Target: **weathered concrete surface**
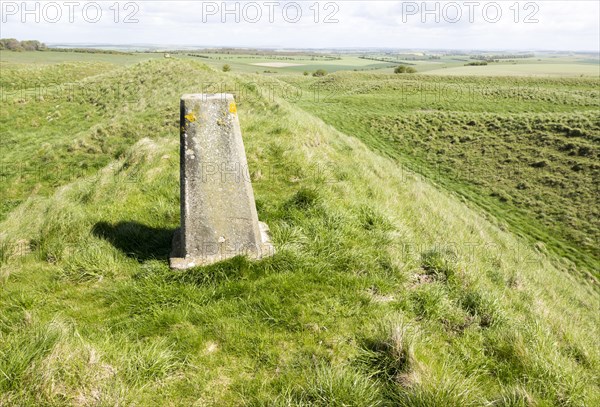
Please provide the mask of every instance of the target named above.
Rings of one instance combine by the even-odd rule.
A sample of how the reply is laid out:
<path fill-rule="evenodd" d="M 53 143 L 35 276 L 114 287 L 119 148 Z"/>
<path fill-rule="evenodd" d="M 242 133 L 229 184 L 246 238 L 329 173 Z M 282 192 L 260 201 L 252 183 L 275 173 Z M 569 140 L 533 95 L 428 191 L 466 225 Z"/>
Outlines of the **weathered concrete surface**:
<path fill-rule="evenodd" d="M 267 225 L 259 222 L 234 99 L 232 94 L 185 94 L 181 99 L 180 169 L 181 193 L 181 228 L 175 233 L 170 261 L 171 267 L 177 269 L 206 265 L 240 255 L 256 259 L 271 255 L 275 252 L 269 238 Z"/>

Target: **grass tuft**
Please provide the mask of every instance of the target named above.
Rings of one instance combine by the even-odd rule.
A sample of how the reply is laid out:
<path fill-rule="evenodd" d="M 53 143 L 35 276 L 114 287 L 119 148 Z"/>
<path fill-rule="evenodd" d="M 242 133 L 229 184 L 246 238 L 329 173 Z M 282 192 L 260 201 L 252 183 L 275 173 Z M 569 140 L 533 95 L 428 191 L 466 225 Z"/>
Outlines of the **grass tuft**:
<path fill-rule="evenodd" d="M 378 386 L 363 375 L 347 366 L 334 367 L 323 365 L 317 367 L 305 386 L 288 390 L 273 405 L 290 406 L 318 406 L 327 407 L 331 406 L 340 407 L 352 406 L 361 407 L 374 407 L 384 405 Z"/>
<path fill-rule="evenodd" d="M 455 275 L 457 271 L 457 257 L 455 252 L 451 249 L 446 248 L 444 249 L 434 249 L 424 252 L 421 256 L 421 267 L 426 273 L 433 276 L 437 279 L 443 281 L 451 280 Z"/>
<path fill-rule="evenodd" d="M 370 376 L 378 378 L 388 382 L 396 383 L 401 381 L 401 376 L 409 372 L 413 367 L 415 363 L 414 344 L 416 334 L 413 327 L 402 322 L 388 320 L 379 324 L 369 336 L 365 337 L 360 340 L 361 352 L 359 359 L 360 363 L 364 365 Z"/>
<path fill-rule="evenodd" d="M 36 366 L 45 356 L 51 352 L 55 344 L 60 340 L 63 335 L 63 329 L 61 325 L 55 321 L 46 325 L 35 325 L 27 329 L 26 334 L 20 337 L 9 337 L 0 342 L 0 392 L 17 392 L 25 389 L 27 376 L 32 374 L 35 375 Z"/>
<path fill-rule="evenodd" d="M 315 207 L 321 200 L 320 196 L 317 190 L 314 189 L 304 188 L 299 189 L 286 204 L 286 207 L 290 209 L 292 208 L 300 210 L 306 210 Z"/>
<path fill-rule="evenodd" d="M 400 407 L 459 407 L 478 406 L 483 405 L 483 401 L 476 395 L 474 382 L 447 374 L 440 379 L 433 378 L 408 389 L 400 387 L 396 387 L 395 391 L 390 397 L 392 401 L 393 405 Z"/>

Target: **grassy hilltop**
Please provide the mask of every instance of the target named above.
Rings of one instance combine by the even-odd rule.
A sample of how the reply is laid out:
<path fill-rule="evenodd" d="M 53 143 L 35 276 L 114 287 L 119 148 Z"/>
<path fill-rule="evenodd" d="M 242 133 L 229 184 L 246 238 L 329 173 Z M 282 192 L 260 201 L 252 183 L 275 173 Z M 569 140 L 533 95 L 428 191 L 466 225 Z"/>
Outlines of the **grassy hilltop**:
<path fill-rule="evenodd" d="M 127 66 L 106 65 L 102 62 L 77 62 L 36 67 L 15 64 L 2 71 L 3 84 L 46 82 L 53 85 L 41 98 L 31 93 L 7 92 L 0 116 L 2 138 L 0 255 L 0 405 L 159 405 L 484 406 L 590 406 L 600 404 L 599 299 L 597 285 L 582 276 L 587 269 L 515 233 L 511 221 L 502 222 L 502 213 L 469 204 L 471 195 L 456 195 L 452 185 L 432 182 L 426 171 L 416 171 L 403 155 L 385 154 L 397 139 L 391 130 L 389 140 L 375 138 L 396 121 L 415 117 L 426 134 L 432 125 L 414 111 L 405 118 L 384 117 L 373 123 L 373 102 L 361 112 L 351 99 L 345 101 L 357 130 L 343 128 L 339 107 L 291 99 L 284 89 L 301 89 L 309 83 L 288 83 L 252 74 L 220 73 L 194 60 L 160 59 Z M 214 266 L 174 272 L 166 264 L 173 231 L 179 225 L 179 96 L 208 87 L 235 92 L 260 219 L 270 224 L 277 255 L 253 264 L 240 257 Z M 592 104 L 587 88 L 595 84 L 582 81 L 567 84 L 566 98 L 573 101 L 573 111 Z M 588 122 L 574 142 L 597 150 L 596 119 L 579 112 Z M 401 145 L 421 160 L 428 157 L 412 132 Z M 437 121 L 448 115 L 460 126 L 469 114 L 466 108 L 454 117 L 442 107 L 434 112 Z M 493 120 L 474 107 L 472 115 L 478 129 Z M 551 137 L 557 135 L 542 122 L 539 128 Z M 384 78 L 385 87 L 402 79 Z M 584 154 L 572 158 L 588 165 Z M 548 84 L 551 95 L 560 85 Z M 369 139 L 364 127 L 374 127 Z M 509 194 L 501 182 L 497 191 Z M 534 113 L 529 124 L 538 127 Z"/>

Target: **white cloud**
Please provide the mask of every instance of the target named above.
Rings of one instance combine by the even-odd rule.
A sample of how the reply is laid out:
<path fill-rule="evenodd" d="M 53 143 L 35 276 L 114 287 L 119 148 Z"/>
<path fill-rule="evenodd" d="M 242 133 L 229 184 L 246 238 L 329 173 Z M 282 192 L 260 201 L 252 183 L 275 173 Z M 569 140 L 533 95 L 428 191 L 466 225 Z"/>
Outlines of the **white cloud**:
<path fill-rule="evenodd" d="M 2 17 L 1 36 L 23 39 L 37 39 L 50 43 L 90 43 L 222 46 L 325 48 L 336 47 L 375 47 L 489 49 L 545 49 L 598 51 L 600 47 L 600 33 L 599 26 L 600 2 L 594 1 L 498 1 L 479 1 L 475 8 L 470 8 L 466 1 L 427 2 L 426 9 L 437 11 L 437 15 L 424 13 L 422 1 L 311 1 L 294 2 L 244 1 L 211 2 L 193 1 L 119 1 L 118 22 L 115 21 L 115 1 L 97 2 L 102 5 L 102 17 L 94 24 L 95 6 L 84 0 L 74 9 L 73 22 L 69 22 L 67 2 L 56 1 L 26 2 L 27 10 L 38 10 L 40 22 L 35 22 L 35 14 L 24 14 L 21 1 L 1 1 Z M 50 2 L 62 9 L 62 18 L 56 23 L 49 22 L 56 14 Z M 136 5 L 140 8 L 132 17 L 138 23 L 124 23 L 125 17 L 136 10 Z M 493 22 L 496 4 L 500 5 L 502 14 L 497 22 Z M 298 22 L 292 22 L 296 16 L 296 4 L 301 4 L 302 14 Z M 525 18 L 532 13 L 531 19 L 537 19 L 538 23 L 524 23 Z M 248 21 L 257 17 L 256 10 L 261 11 L 261 18 L 255 24 Z M 236 13 L 224 13 L 224 9 L 237 11 L 240 22 L 236 23 Z M 324 23 L 327 16 L 339 22 Z M 462 17 L 453 23 L 457 15 L 459 9 Z M 474 21 L 469 21 L 469 11 Z M 515 2 L 519 11 L 516 16 Z M 82 12 L 87 6 L 87 14 Z"/>

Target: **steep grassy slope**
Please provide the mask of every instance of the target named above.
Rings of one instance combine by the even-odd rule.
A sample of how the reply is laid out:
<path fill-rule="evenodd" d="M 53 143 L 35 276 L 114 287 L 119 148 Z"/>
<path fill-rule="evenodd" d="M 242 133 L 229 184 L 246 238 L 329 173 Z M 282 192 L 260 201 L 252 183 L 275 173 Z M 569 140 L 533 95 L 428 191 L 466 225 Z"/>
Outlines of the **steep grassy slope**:
<path fill-rule="evenodd" d="M 600 175 L 600 81 L 596 78 L 535 79 L 531 78 L 433 78 L 424 76 L 339 73 L 319 80 L 285 78 L 303 91 L 296 103 L 344 132 L 357 137 L 374 149 L 425 175 L 450 190 L 457 192 L 509 224 L 513 231 L 545 244 L 554 252 L 571 259 L 578 267 L 598 276 L 600 268 L 599 192 L 597 180 Z"/>
<path fill-rule="evenodd" d="M 238 98 L 240 117 L 260 218 L 270 224 L 278 254 L 262 262 L 250 263 L 240 257 L 218 265 L 179 272 L 170 271 L 166 262 L 173 230 L 178 226 L 178 99 L 181 93 L 197 91 L 208 81 L 233 90 L 248 78 L 215 73 L 194 62 L 152 61 L 97 79 L 107 84 L 132 82 L 140 103 L 130 105 L 102 91 L 73 109 L 92 109 L 89 104 L 107 106 L 89 128 L 54 134 L 51 143 L 56 154 L 47 171 L 76 156 L 86 160 L 104 156 L 104 167 L 50 192 L 47 197 L 32 194 L 1 222 L 0 404 L 9 405 L 397 405 L 479 406 L 487 403 L 510 406 L 592 405 L 599 404 L 598 293 L 542 250 L 529 245 L 431 184 L 283 100 L 258 96 Z M 124 136 L 131 147 L 86 155 L 79 139 L 95 146 Z M 68 156 L 59 152 L 64 144 L 74 146 Z"/>

